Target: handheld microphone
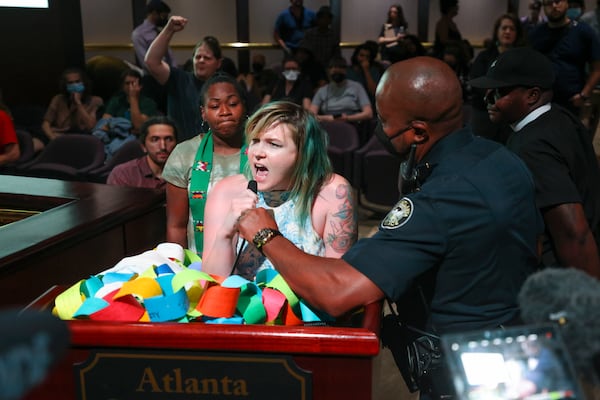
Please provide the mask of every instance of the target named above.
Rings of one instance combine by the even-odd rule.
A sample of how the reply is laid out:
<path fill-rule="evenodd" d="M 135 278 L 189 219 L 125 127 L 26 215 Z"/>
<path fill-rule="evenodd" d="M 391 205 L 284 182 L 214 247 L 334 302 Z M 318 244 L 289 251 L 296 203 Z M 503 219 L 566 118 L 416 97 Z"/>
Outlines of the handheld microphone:
<path fill-rule="evenodd" d="M 236 268 L 239 261 L 240 256 L 243 249 L 246 244 L 246 240 L 242 239 L 240 246 L 237 252 L 236 258 L 233 265 L 231 270 L 230 275 L 232 275 Z M 257 194 L 258 190 L 257 189 L 257 182 L 254 180 L 249 180 L 247 187 L 250 190 L 256 194 Z"/>
<path fill-rule="evenodd" d="M 8 309 L 0 312 L 0 399 L 19 399 L 43 381 L 53 365 L 61 359 L 69 346 L 70 339 L 70 333 L 66 322 L 55 317 L 48 312 L 29 310 Z"/>
<path fill-rule="evenodd" d="M 257 194 L 257 182 L 254 180 L 250 180 L 248 183 L 247 189 L 248 189 Z"/>

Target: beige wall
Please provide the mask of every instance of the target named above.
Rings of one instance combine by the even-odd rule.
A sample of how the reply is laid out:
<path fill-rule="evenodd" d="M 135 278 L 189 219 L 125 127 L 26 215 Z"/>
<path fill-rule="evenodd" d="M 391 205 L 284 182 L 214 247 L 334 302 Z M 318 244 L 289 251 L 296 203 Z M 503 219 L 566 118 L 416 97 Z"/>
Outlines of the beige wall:
<path fill-rule="evenodd" d="M 214 35 L 222 42 L 236 42 L 236 27 L 235 0 L 167 0 L 173 14 L 186 16 L 190 20 L 185 30 L 177 34 L 173 41 L 175 45 L 192 45 L 205 35 Z M 341 0 L 341 38 L 343 42 L 361 42 L 368 39 L 376 39 L 382 23 L 385 21 L 389 5 L 398 3 L 402 6 L 409 24 L 409 31 L 417 33 L 417 0 Z M 109 44 L 118 45 L 129 44 L 132 27 L 132 13 L 129 1 L 119 0 L 81 0 L 84 40 L 85 44 Z M 478 45 L 491 35 L 491 28 L 496 18 L 506 11 L 507 0 L 460 0 L 460 10 L 455 20 L 464 37 L 470 40 L 472 44 Z M 285 0 L 250 0 L 250 42 L 268 43 L 272 42 L 272 31 L 276 15 L 290 3 Z M 438 0 L 430 0 L 428 40 L 433 41 L 436 22 L 440 16 Z M 108 54 L 133 61 L 133 52 L 128 50 L 101 50 L 87 50 L 86 58 L 99 54 Z M 267 55 L 268 63 L 277 63 L 282 53 L 278 50 L 260 49 Z M 316 10 L 322 5 L 330 4 L 328 0 L 304 0 L 305 6 Z M 190 49 L 175 50 L 177 61 L 183 63 L 190 55 Z M 528 14 L 528 0 L 521 0 L 519 4 L 520 15 Z M 595 9 L 596 0 L 586 0 L 586 10 Z M 225 55 L 236 59 L 234 50 L 226 50 Z M 343 56 L 349 57 L 352 50 L 346 49 Z"/>

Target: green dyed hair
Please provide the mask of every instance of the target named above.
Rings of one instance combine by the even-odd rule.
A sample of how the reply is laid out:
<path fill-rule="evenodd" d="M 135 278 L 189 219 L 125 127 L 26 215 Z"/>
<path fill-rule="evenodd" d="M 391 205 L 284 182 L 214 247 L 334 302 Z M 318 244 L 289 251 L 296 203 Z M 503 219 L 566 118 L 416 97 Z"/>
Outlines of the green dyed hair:
<path fill-rule="evenodd" d="M 290 198 L 296 202 L 296 216 L 303 224 L 309 217 L 313 203 L 323 184 L 331 178 L 333 171 L 327 152 L 328 136 L 315 117 L 311 112 L 304 109 L 299 105 L 288 101 L 275 101 L 267 104 L 258 109 L 248 120 L 246 126 L 246 140 L 248 144 L 265 131 L 274 126 L 282 123 L 288 126 L 298 150 L 298 155 L 292 175 L 293 184 L 290 190 Z M 246 173 L 250 174 L 250 164 Z"/>

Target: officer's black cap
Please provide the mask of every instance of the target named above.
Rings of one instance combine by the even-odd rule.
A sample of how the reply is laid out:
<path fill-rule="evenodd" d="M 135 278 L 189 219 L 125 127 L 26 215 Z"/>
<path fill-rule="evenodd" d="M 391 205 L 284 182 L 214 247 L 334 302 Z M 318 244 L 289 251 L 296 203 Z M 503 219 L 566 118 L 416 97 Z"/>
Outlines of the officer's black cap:
<path fill-rule="evenodd" d="M 553 86 L 555 79 L 555 75 L 552 63 L 548 58 L 539 52 L 528 47 L 517 47 L 505 51 L 492 63 L 485 76 L 473 79 L 468 82 L 472 87 L 489 89 L 514 86 L 537 87 L 544 89 L 548 89 Z"/>

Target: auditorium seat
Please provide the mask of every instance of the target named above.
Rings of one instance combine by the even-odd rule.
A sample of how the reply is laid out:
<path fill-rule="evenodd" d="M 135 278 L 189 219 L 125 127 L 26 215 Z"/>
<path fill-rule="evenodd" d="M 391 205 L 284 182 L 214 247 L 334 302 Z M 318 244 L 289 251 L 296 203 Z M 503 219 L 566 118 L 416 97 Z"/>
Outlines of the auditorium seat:
<path fill-rule="evenodd" d="M 111 158 L 106 161 L 103 165 L 93 170 L 88 173 L 88 180 L 93 182 L 102 183 L 106 183 L 108 176 L 114 167 L 120 164 L 142 156 L 146 153 L 138 140 L 129 140 L 122 145 L 114 154 Z"/>
<path fill-rule="evenodd" d="M 355 152 L 354 157 L 354 185 L 359 194 L 358 198 L 359 204 L 365 208 L 380 212 L 387 212 L 399 200 L 400 196 L 398 188 L 398 180 L 400 164 L 400 159 L 392 155 L 385 149 L 376 136 L 372 136 L 366 144 Z"/>
<path fill-rule="evenodd" d="M 18 166 L 23 165 L 33 159 L 34 155 L 34 148 L 32 135 L 27 131 L 23 129 L 15 129 L 16 134 L 19 145 L 20 152 L 20 156 L 16 161 L 0 166 L 0 173 L 5 174 L 17 174 L 17 170 Z"/>
<path fill-rule="evenodd" d="M 29 162 L 18 167 L 20 175 L 75 181 L 85 181 L 89 172 L 103 165 L 105 157 L 104 149 L 104 145 L 101 140 L 90 134 L 64 134 L 49 142 L 36 158 Z"/>
<path fill-rule="evenodd" d="M 328 154 L 335 172 L 345 177 L 351 184 L 353 180 L 353 157 L 354 153 L 359 147 L 359 138 L 357 130 L 355 126 L 345 121 L 321 121 L 321 126 L 327 132 L 329 137 Z"/>

